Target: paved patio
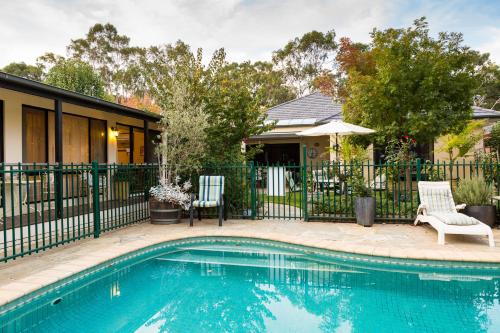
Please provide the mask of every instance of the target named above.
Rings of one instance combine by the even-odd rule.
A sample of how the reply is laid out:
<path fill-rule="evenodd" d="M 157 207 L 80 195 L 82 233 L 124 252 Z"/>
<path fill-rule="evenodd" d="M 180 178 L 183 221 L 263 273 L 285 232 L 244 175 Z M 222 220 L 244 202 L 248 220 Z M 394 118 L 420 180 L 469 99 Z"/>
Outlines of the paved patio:
<path fill-rule="evenodd" d="M 226 221 L 221 229 L 215 220 L 195 221 L 195 226 L 191 229 L 185 220 L 182 224 L 161 226 L 144 223 L 131 226 L 104 234 L 98 239 L 90 238 L 6 263 L 0 263 L 0 305 L 85 269 L 126 253 L 154 244 L 188 237 L 205 236 L 227 236 L 260 238 L 334 250 L 373 255 L 406 258 L 463 261 L 490 262 L 500 262 L 500 229 L 494 229 L 497 247 L 493 248 L 488 247 L 486 237 L 472 236 L 447 236 L 445 246 L 437 245 L 437 233 L 429 226 L 395 225 L 376 225 L 371 228 L 364 228 L 352 223 L 335 223 L 280 221 L 259 221 L 237 220 Z"/>

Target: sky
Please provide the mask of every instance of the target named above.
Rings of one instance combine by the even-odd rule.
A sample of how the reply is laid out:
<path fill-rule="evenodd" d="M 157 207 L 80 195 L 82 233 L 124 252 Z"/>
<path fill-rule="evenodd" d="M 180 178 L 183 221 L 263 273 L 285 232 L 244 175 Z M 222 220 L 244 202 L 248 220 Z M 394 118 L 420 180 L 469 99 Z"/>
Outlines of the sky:
<path fill-rule="evenodd" d="M 282 47 L 290 40 L 312 30 L 325 31 L 334 29 L 338 37 L 346 36 L 355 41 L 368 42 L 370 32 L 373 28 L 404 27 L 411 25 L 416 18 L 427 16 L 432 34 L 442 31 L 462 32 L 466 44 L 477 50 L 490 53 L 491 59 L 500 64 L 500 0 L 413 1 L 345 0 L 123 0 L 118 1 L 104 0 L 0 0 L 0 68 L 12 62 L 34 63 L 36 58 L 47 51 L 66 56 L 66 47 L 71 40 L 83 37 L 90 27 L 96 23 L 111 23 L 117 27 L 119 33 L 131 37 L 131 45 L 146 46 L 172 43 L 180 39 L 188 43 L 194 48 L 202 47 L 206 56 L 218 48 L 224 47 L 230 61 L 270 60 L 273 51 Z"/>

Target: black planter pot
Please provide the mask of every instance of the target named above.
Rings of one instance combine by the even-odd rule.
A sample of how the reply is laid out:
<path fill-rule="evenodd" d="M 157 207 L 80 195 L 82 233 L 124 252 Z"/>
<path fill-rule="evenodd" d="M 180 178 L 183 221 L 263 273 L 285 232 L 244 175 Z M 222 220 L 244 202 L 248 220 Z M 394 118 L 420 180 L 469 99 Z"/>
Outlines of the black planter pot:
<path fill-rule="evenodd" d="M 491 227 L 495 226 L 496 216 L 496 207 L 492 205 L 487 205 L 483 206 L 466 206 L 463 212 L 464 214 L 475 218 Z"/>
<path fill-rule="evenodd" d="M 367 227 L 371 227 L 373 225 L 375 218 L 375 198 L 371 197 L 355 197 L 355 209 L 357 224 Z"/>
<path fill-rule="evenodd" d="M 172 224 L 179 223 L 181 219 L 182 209 L 178 206 L 170 203 L 164 202 L 159 201 L 153 198 L 149 199 L 150 213 L 150 219 L 152 224 Z"/>

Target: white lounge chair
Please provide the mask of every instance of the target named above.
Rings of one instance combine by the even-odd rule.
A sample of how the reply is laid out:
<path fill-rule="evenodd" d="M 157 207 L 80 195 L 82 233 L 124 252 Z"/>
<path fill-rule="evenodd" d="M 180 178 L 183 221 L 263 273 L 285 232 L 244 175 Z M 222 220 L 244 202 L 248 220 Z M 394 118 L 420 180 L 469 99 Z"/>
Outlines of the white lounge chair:
<path fill-rule="evenodd" d="M 465 204 L 455 205 L 452 194 L 449 182 L 435 182 L 419 181 L 418 186 L 419 194 L 421 203 L 418 208 L 415 225 L 421 222 L 430 224 L 438 233 L 438 244 L 445 245 L 445 234 L 478 235 L 483 235 L 488 236 L 490 248 L 495 246 L 492 230 L 489 226 L 472 217 L 467 216 L 457 211 L 465 208 Z"/>

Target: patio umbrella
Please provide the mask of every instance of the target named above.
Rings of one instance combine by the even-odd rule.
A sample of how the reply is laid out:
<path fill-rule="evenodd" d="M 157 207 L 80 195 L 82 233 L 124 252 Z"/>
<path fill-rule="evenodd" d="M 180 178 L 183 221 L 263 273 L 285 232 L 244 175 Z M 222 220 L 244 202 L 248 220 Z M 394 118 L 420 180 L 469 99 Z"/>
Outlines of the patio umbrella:
<path fill-rule="evenodd" d="M 352 124 L 338 120 L 335 120 L 325 124 L 299 132 L 297 135 L 302 136 L 328 136 L 335 135 L 336 149 L 336 160 L 338 160 L 338 136 L 357 135 L 364 135 L 371 134 L 375 132 L 375 130 Z"/>

